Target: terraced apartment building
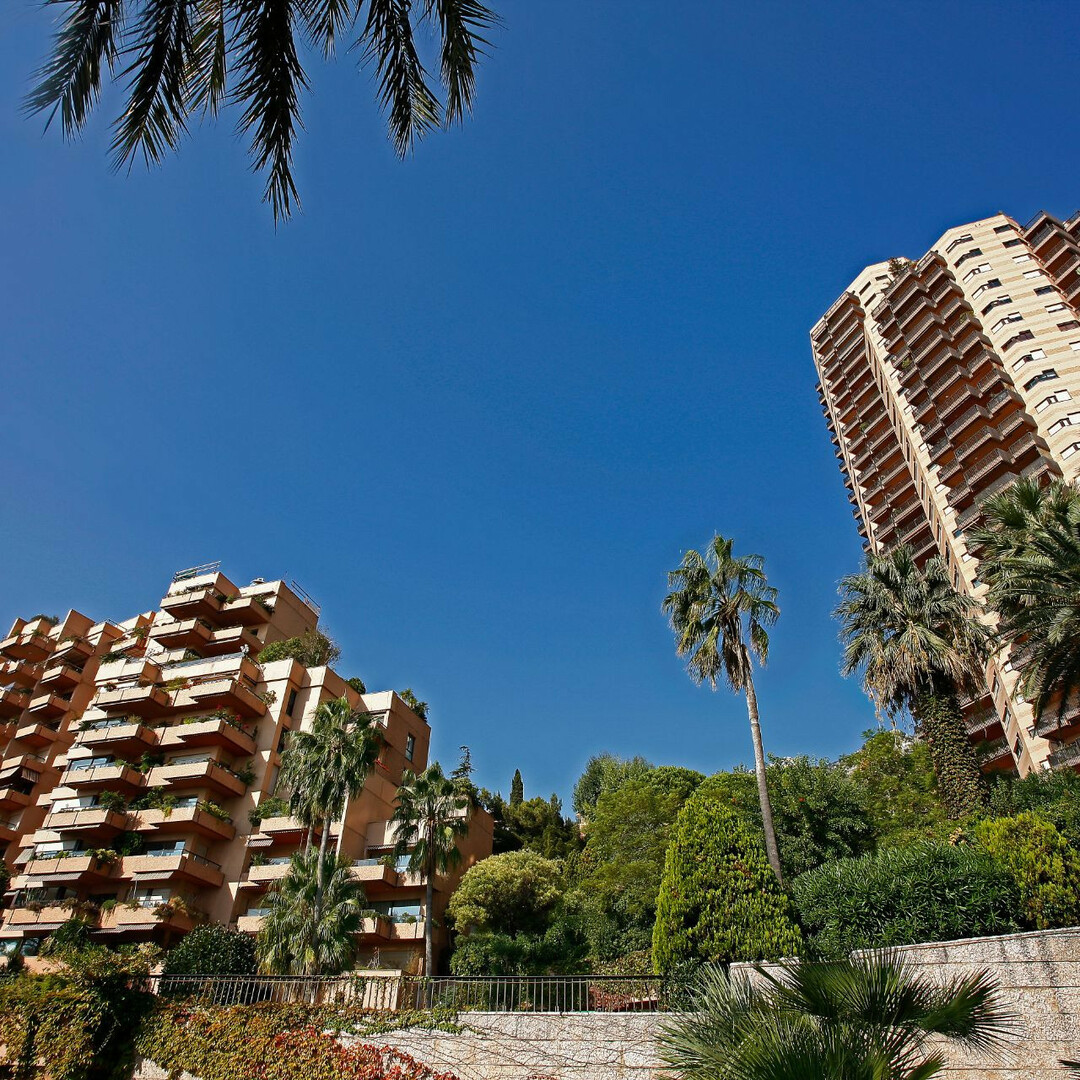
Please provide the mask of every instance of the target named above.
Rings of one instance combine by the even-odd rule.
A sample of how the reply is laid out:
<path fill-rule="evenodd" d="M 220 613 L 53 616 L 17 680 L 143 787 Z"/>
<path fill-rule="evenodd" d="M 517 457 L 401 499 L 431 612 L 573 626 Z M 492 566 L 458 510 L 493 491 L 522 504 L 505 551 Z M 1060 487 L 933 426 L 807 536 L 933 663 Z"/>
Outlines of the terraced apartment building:
<path fill-rule="evenodd" d="M 877 553 L 906 542 L 921 561 L 939 554 L 960 589 L 981 599 L 986 590 L 966 538 L 984 500 L 1022 476 L 1063 477 L 1074 482 L 1080 472 L 1080 212 L 1063 221 L 1042 212 L 1024 226 L 1003 214 L 951 229 L 918 261 L 892 260 L 865 268 L 810 331 L 820 397 L 857 525 L 868 550 Z M 1030 770 L 1080 765 L 1080 708 L 1059 719 L 1048 714 L 1036 723 L 1029 705 L 1016 692 L 1017 675 L 1006 653 L 987 665 L 987 696 L 965 704 L 968 729 L 987 768 Z"/>
<path fill-rule="evenodd" d="M 269 885 L 287 873 L 290 855 L 306 841 L 305 829 L 283 811 L 276 783 L 287 732 L 309 724 L 320 702 L 344 696 L 358 709 L 379 715 L 385 742 L 376 768 L 329 838 L 353 864 L 375 916 L 364 921 L 360 964 L 418 971 L 422 965 L 425 882 L 392 858 L 394 838 L 390 824 L 401 774 L 427 766 L 430 728 L 395 692 L 361 693 L 329 666 L 306 667 L 293 659 L 256 662 L 264 646 L 318 629 L 319 608 L 298 586 L 259 579 L 239 588 L 213 564 L 177 573 L 157 608 L 120 622 L 97 622 L 73 610 L 57 622 L 43 616 L 16 620 L 0 648 L 0 852 L 10 875 L 0 922 L 0 944 L 7 948 L 46 936 L 77 911 L 91 919 L 100 940 L 168 942 L 205 919 L 258 931 Z M 434 884 L 439 945 L 446 944 L 441 915 L 461 873 L 492 850 L 492 818 L 474 809 L 459 870 Z"/>

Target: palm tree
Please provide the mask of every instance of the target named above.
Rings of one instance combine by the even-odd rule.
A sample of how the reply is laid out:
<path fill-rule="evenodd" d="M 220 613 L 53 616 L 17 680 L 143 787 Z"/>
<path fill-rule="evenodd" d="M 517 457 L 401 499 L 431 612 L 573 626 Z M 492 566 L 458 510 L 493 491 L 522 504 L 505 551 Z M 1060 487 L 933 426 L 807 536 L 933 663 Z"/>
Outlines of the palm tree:
<path fill-rule="evenodd" d="M 989 630 L 976 618 L 977 604 L 952 586 L 942 560 L 932 557 L 920 571 L 908 546 L 901 546 L 885 554 L 867 556 L 863 572 L 843 578 L 838 589 L 842 598 L 834 613 L 841 623 L 840 637 L 844 647 L 842 670 L 845 677 L 862 672 L 864 689 L 881 712 L 894 717 L 907 708 L 914 719 L 918 733 L 928 746 L 947 812 L 953 819 L 985 806 L 987 795 L 976 755 L 964 727 L 959 695 L 984 690 L 984 666 L 988 654 Z"/>
<path fill-rule="evenodd" d="M 999 1002 L 994 982 L 985 971 L 958 977 L 943 985 L 912 973 L 901 961 L 884 953 L 832 963 L 783 963 L 772 969 L 759 969 L 751 978 L 711 966 L 700 972 L 690 1008 L 662 1030 L 660 1038 L 662 1058 L 680 1080 L 804 1080 L 808 1077 L 842 1077 L 846 1080 L 925 1080 L 941 1072 L 946 1062 L 939 1043 L 946 1038 L 968 1049 L 984 1053 L 1001 1047 L 1014 1019 Z"/>
<path fill-rule="evenodd" d="M 1058 720 L 1074 702 L 1080 690 L 1080 490 L 1060 478 L 1043 487 L 1033 479 L 1022 479 L 983 505 L 981 527 L 972 531 L 971 542 L 980 549 L 980 575 L 989 585 L 987 604 L 1000 615 L 999 635 L 1016 648 L 1012 657 L 1020 672 L 1020 689 L 1039 719 L 1056 698 Z"/>
<path fill-rule="evenodd" d="M 767 630 L 778 618 L 777 591 L 766 582 L 761 555 L 733 556 L 733 541 L 716 534 L 704 555 L 695 550 L 686 552 L 679 568 L 668 573 L 669 595 L 663 600 L 662 611 L 667 614 L 676 638 L 678 655 L 687 657 L 687 670 L 696 683 L 708 682 L 715 691 L 718 677 L 724 676 L 732 692 L 745 694 L 754 751 L 757 785 L 769 862 L 779 882 L 783 881 L 767 783 L 765 760 L 753 674 L 753 656 L 763 667 L 767 660 L 769 642 Z"/>
<path fill-rule="evenodd" d="M 445 874 L 460 863 L 461 855 L 457 845 L 459 839 L 467 835 L 469 828 L 467 813 L 469 799 L 452 780 L 444 775 L 439 763 L 435 762 L 419 775 L 406 770 L 397 794 L 397 805 L 392 819 L 395 831 L 395 855 L 400 858 L 409 855 L 408 873 L 423 875 L 426 888 L 425 921 L 425 976 L 433 974 L 433 882 L 437 874 Z"/>
<path fill-rule="evenodd" d="M 348 0 L 69 0 L 51 49 L 26 104 L 29 112 L 48 112 L 49 123 L 59 111 L 65 137 L 79 135 L 102 92 L 103 74 L 126 81 L 126 101 L 114 128 L 112 147 L 116 167 L 127 166 L 140 154 L 149 166 L 179 146 L 193 116 L 215 115 L 226 102 L 240 107 L 239 131 L 250 134 L 254 167 L 266 173 L 264 200 L 270 203 L 276 220 L 287 218 L 299 200 L 292 169 L 293 141 L 300 123 L 300 100 L 309 83 L 302 60 L 305 45 L 331 58 L 341 42 L 375 70 L 380 105 L 387 113 L 390 134 L 399 155 L 404 157 L 429 130 L 462 121 L 473 105 L 477 62 L 488 43 L 482 35 L 498 21 L 496 15 L 476 0 L 365 0 Z M 415 32 L 426 25 L 432 26 L 439 43 L 439 74 L 444 100 L 440 101 L 415 46 Z"/>
<path fill-rule="evenodd" d="M 349 861 L 340 859 L 335 853 L 310 849 L 293 855 L 288 874 L 273 885 L 267 895 L 269 911 L 264 917 L 257 938 L 257 955 L 261 970 L 270 974 L 312 975 L 337 974 L 351 967 L 356 955 L 358 934 L 367 911 L 364 890 L 351 873 Z"/>
<path fill-rule="evenodd" d="M 316 710 L 310 729 L 291 732 L 284 754 L 280 780 L 293 793 L 292 802 L 298 818 L 309 826 L 309 847 L 311 830 L 315 822 L 321 825 L 319 873 L 328 865 L 325 858 L 330 830 L 333 823 L 341 818 L 344 832 L 344 816 L 349 800 L 361 792 L 376 761 L 383 742 L 382 730 L 373 714 L 353 709 L 346 696 L 321 703 Z"/>

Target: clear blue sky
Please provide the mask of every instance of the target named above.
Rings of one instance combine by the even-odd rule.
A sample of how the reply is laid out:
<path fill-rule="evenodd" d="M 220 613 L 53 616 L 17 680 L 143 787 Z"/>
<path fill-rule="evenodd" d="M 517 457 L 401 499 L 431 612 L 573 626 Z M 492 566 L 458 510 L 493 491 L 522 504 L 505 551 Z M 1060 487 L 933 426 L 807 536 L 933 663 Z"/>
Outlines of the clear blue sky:
<path fill-rule="evenodd" d="M 219 558 L 234 579 L 292 575 L 318 598 L 345 651 L 343 667 L 375 688 L 411 686 L 430 702 L 435 752 L 451 763 L 461 742 L 471 744 L 480 783 L 505 790 L 519 766 L 529 794 L 567 793 L 589 754 L 606 750 L 712 770 L 751 759 L 743 701 L 691 686 L 659 612 L 666 571 L 718 529 L 764 557 L 784 609 L 759 688 L 768 751 L 835 755 L 853 748 L 874 717 L 858 688 L 841 680 L 831 611 L 838 577 L 856 568 L 861 550 L 815 397 L 807 330 L 864 264 L 896 254 L 918 256 L 947 227 L 1001 210 L 1025 220 L 1040 208 L 1067 215 L 1080 206 L 1076 133 L 1080 5 L 1069 3 L 753 3 L 494 0 L 507 22 L 481 78 L 477 114 L 465 129 L 432 138 L 405 164 L 392 157 L 367 75 L 356 77 L 351 58 L 313 66 L 298 161 L 306 213 L 276 233 L 230 122 L 204 128 L 161 170 L 116 176 L 107 168 L 108 111 L 72 146 L 19 115 L 18 100 L 45 47 L 50 17 L 29 0 L 6 0 L 0 13 L 0 326 L 4 372 L 0 403 L 4 447 L 1 618 L 72 607 L 115 619 L 154 605 L 176 568 Z"/>

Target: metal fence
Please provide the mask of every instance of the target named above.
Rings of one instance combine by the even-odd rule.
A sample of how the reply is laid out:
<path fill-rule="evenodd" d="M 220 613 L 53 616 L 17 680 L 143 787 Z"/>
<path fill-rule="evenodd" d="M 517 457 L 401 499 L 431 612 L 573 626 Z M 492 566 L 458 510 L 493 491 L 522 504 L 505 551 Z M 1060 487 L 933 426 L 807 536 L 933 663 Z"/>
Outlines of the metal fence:
<path fill-rule="evenodd" d="M 376 1013 L 440 1007 L 461 1011 L 523 1012 L 541 1013 L 642 1012 L 670 1011 L 684 1007 L 687 991 L 686 982 L 654 976 L 539 976 L 473 977 L 451 976 L 427 978 L 394 974 L 356 973 L 333 977 L 161 975 L 150 977 L 150 989 L 161 995 L 215 1005 L 250 1004 L 265 1002 L 354 1006 Z"/>

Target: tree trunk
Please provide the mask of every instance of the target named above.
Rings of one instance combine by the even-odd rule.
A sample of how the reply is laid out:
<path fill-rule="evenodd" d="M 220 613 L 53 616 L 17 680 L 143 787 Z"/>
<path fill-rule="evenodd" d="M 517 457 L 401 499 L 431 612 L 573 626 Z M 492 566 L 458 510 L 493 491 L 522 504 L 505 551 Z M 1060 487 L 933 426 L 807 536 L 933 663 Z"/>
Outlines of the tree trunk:
<path fill-rule="evenodd" d="M 430 869 L 426 875 L 425 916 L 425 966 L 424 973 L 427 978 L 432 978 L 433 949 L 433 873 Z"/>
<path fill-rule="evenodd" d="M 767 786 L 766 767 L 755 688 L 748 663 L 745 691 L 754 751 L 756 777 L 768 860 L 781 886 L 784 884 L 772 814 L 771 803 Z"/>
<path fill-rule="evenodd" d="M 919 734 L 928 747 L 944 805 L 949 818 L 956 819 L 986 808 L 988 804 L 988 793 L 975 750 L 968 737 L 956 693 L 950 686 L 930 684 L 915 697 L 912 710 Z"/>
<path fill-rule="evenodd" d="M 325 869 L 328 840 L 332 818 L 328 814 L 323 821 L 322 834 L 320 839 L 319 860 L 317 881 L 316 906 L 317 912 L 321 917 L 321 908 L 325 887 Z"/>
<path fill-rule="evenodd" d="M 335 852 L 338 859 L 340 859 L 341 855 L 343 841 L 345 828 L 345 823 L 349 806 L 349 796 L 346 792 L 344 807 L 342 813 L 338 839 L 337 839 Z"/>

